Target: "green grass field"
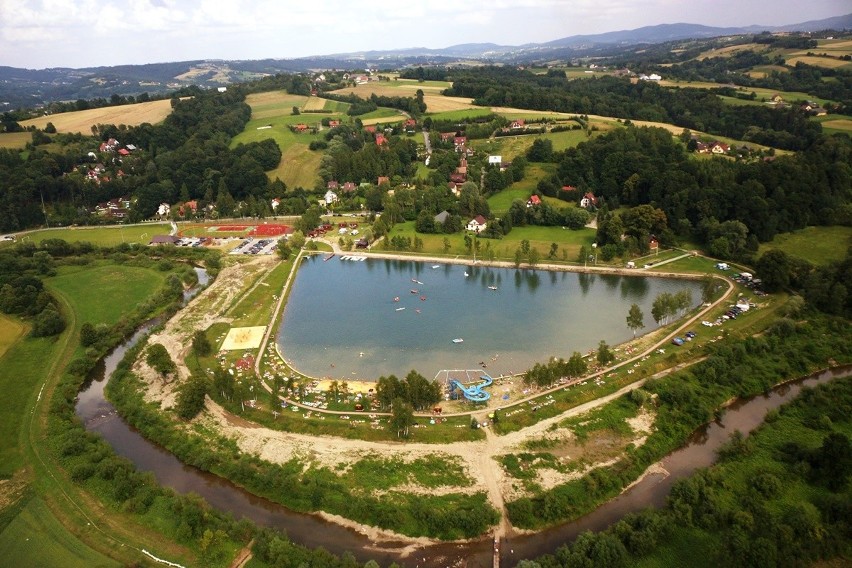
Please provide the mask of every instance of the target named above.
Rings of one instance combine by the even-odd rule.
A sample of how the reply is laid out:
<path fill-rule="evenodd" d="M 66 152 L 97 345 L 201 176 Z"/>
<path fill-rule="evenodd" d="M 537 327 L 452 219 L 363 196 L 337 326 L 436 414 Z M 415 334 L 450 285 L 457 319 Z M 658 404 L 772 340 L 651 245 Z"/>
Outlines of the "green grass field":
<path fill-rule="evenodd" d="M 23 465 L 23 458 L 19 433 L 25 416 L 25 410 L 43 381 L 46 365 L 59 355 L 61 348 L 54 338 L 24 338 L 19 336 L 18 340 L 12 344 L 0 359 L 0 387 L 3 393 L 3 404 L 0 404 L 0 478 L 8 478 Z M 3 325 L 4 335 L 14 333 L 7 325 Z"/>
<path fill-rule="evenodd" d="M 852 245 L 852 227 L 832 226 L 828 227 L 808 227 L 799 231 L 777 235 L 771 242 L 760 245 L 759 251 L 760 255 L 769 250 L 781 250 L 791 256 L 798 257 L 818 265 L 824 265 L 845 258 L 848 247 Z"/>
<path fill-rule="evenodd" d="M 524 179 L 513 184 L 508 188 L 488 198 L 488 204 L 493 214 L 500 216 L 506 213 L 514 200 L 519 199 L 525 201 L 529 198 L 539 181 L 551 174 L 555 171 L 555 164 L 537 163 L 532 163 L 527 166 L 525 173 Z M 566 201 L 565 206 L 568 205 Z"/>
<path fill-rule="evenodd" d="M 21 338 L 27 327 L 20 321 L 5 315 L 0 314 L 0 358 Z"/>
<path fill-rule="evenodd" d="M 852 135 L 852 116 L 848 115 L 833 114 L 817 117 L 812 117 L 810 120 L 821 123 L 824 133 L 828 135 L 837 134 L 841 134 Z"/>
<path fill-rule="evenodd" d="M 47 282 L 48 286 L 59 289 L 68 299 L 75 311 L 79 316 L 79 323 L 112 324 L 118 321 L 123 314 L 131 310 L 161 287 L 167 273 L 145 268 L 120 265 L 102 265 L 94 267 L 62 267 L 56 277 L 50 278 Z M 91 292 L 97 290 L 96 295 Z"/>
<path fill-rule="evenodd" d="M 147 244 L 154 235 L 170 234 L 170 225 L 163 223 L 152 223 L 139 225 L 100 227 L 74 227 L 33 231 L 21 236 L 19 240 L 23 242 L 33 241 L 31 242 L 38 243 L 46 239 L 60 239 L 70 242 L 87 242 L 99 246 L 113 246 L 123 243 L 138 243 Z"/>
<path fill-rule="evenodd" d="M 110 559 L 87 546 L 66 530 L 56 519 L 45 503 L 40 498 L 34 497 L 21 512 L 0 535 L 0 562 L 5 566 L 20 568 L 37 567 L 89 568 L 102 567 L 118 567 L 122 565 Z"/>
<path fill-rule="evenodd" d="M 434 120 L 462 120 L 468 118 L 473 118 L 484 117 L 493 114 L 490 109 L 484 108 L 476 108 L 472 109 L 467 109 L 441 112 L 428 114 Z"/>
<path fill-rule="evenodd" d="M 568 261 L 575 261 L 581 246 L 589 247 L 597 235 L 594 229 L 569 230 L 558 227 L 540 227 L 526 226 L 513 228 L 510 234 L 501 239 L 477 239 L 480 244 L 479 258 L 485 258 L 486 247 L 490 245 L 496 256 L 495 260 L 511 261 L 522 239 L 530 241 L 530 246 L 537 249 L 541 256 L 542 262 L 546 262 L 552 242 L 558 245 L 557 260 L 562 260 L 562 249 L 566 251 Z M 446 254 L 451 256 L 468 255 L 464 242 L 464 233 L 458 233 L 449 235 L 439 234 L 417 234 L 414 229 L 414 222 L 396 224 L 389 235 L 389 239 L 397 235 L 411 238 L 413 243 L 415 236 L 423 240 L 422 254 L 439 255 L 444 254 L 443 242 L 446 237 L 451 245 Z M 381 246 L 376 250 L 382 250 Z"/>

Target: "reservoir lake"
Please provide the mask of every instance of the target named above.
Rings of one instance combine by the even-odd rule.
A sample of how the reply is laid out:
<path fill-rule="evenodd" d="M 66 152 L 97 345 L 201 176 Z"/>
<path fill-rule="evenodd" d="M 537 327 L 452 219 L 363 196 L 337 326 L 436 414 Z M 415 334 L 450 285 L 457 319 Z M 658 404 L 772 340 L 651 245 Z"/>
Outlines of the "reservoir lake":
<path fill-rule="evenodd" d="M 548 271 L 367 258 L 361 262 L 316 256 L 305 257 L 298 269 L 276 337 L 280 352 L 295 369 L 311 377 L 345 380 L 373 380 L 392 374 L 401 378 L 413 369 L 430 379 L 443 369 L 482 369 L 494 376 L 523 372 L 537 362 L 546 362 L 552 357 L 568 358 L 574 350 L 584 354 L 597 347 L 600 339 L 612 346 L 632 339 L 633 333 L 625 323 L 630 304 L 637 303 L 645 314 L 645 327 L 637 333 L 646 333 L 658 327 L 651 316 L 652 301 L 661 293 L 690 289 L 694 307 L 700 302 L 702 285 L 700 281 L 669 278 Z"/>

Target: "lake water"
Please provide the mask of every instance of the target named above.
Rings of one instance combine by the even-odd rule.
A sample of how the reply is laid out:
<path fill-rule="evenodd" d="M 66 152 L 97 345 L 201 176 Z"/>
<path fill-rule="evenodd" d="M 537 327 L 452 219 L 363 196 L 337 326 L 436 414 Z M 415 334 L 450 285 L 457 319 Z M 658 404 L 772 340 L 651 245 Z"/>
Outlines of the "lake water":
<path fill-rule="evenodd" d="M 630 304 L 637 303 L 645 313 L 645 333 L 658 327 L 651 317 L 652 301 L 661 293 L 690 289 L 695 306 L 701 301 L 701 284 L 695 281 L 666 278 L 589 274 L 443 264 L 377 259 L 358 262 L 314 256 L 305 258 L 294 282 L 276 338 L 282 354 L 294 368 L 309 376 L 369 380 L 392 374 L 402 377 L 414 368 L 429 379 L 442 369 L 476 369 L 484 362 L 491 376 L 521 372 L 554 356 L 568 358 L 574 350 L 583 353 L 595 348 L 602 339 L 613 345 L 629 340 L 633 335 L 625 323 Z"/>

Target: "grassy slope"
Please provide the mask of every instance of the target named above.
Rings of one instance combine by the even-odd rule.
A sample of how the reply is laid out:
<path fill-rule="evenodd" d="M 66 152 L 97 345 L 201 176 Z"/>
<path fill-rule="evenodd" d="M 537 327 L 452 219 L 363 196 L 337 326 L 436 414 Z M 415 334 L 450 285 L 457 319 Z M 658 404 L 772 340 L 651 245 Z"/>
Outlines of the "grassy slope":
<path fill-rule="evenodd" d="M 808 227 L 799 231 L 777 235 L 771 242 L 762 244 L 758 252 L 762 254 L 768 250 L 781 250 L 789 255 L 804 259 L 814 264 L 823 265 L 845 258 L 847 248 L 852 245 L 852 227 L 830 226 L 828 227 Z"/>
<path fill-rule="evenodd" d="M 27 567 L 39 567 L 54 566 L 87 568 L 120 566 L 120 564 L 90 548 L 66 531 L 64 526 L 53 516 L 50 510 L 40 498 L 36 497 L 27 504 L 22 511 L 0 535 L 0 557 L 4 566 Z"/>

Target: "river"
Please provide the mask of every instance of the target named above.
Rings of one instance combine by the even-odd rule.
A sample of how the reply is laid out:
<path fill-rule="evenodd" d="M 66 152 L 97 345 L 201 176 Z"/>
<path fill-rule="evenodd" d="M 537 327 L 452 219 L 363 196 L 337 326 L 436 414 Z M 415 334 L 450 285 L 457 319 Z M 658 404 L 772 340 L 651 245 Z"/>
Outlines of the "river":
<path fill-rule="evenodd" d="M 286 531 L 291 540 L 309 547 L 322 547 L 338 555 L 349 551 L 360 561 L 374 559 L 384 566 L 394 561 L 406 566 L 448 566 L 464 560 L 470 568 L 492 566 L 492 544 L 489 538 L 463 544 L 438 544 L 416 551 L 408 558 L 400 558 L 399 552 L 406 544 L 401 542 L 376 545 L 363 535 L 315 516 L 293 512 L 280 505 L 253 495 L 224 479 L 183 464 L 165 449 L 145 439 L 119 416 L 110 402 L 103 397 L 104 387 L 127 350 L 137 343 L 157 322 L 152 322 L 142 327 L 129 339 L 106 356 L 79 393 L 76 412 L 88 430 L 99 433 L 113 448 L 116 453 L 129 459 L 139 470 L 152 472 L 161 484 L 180 493 L 195 492 L 217 509 L 231 513 L 237 518 L 244 517 L 258 524 Z M 815 374 L 774 388 L 768 394 L 733 402 L 719 420 L 696 431 L 687 445 L 665 457 L 661 464 L 671 475 L 650 475 L 621 495 L 576 521 L 531 535 L 503 540 L 501 562 L 509 567 L 519 560 L 553 552 L 557 547 L 586 530 L 600 530 L 616 522 L 627 513 L 663 504 L 673 482 L 713 463 L 716 451 L 735 430 L 749 433 L 762 422 L 767 412 L 792 400 L 802 389 L 852 375 L 852 365 Z M 206 282 L 206 273 L 199 280 L 203 286 Z"/>

